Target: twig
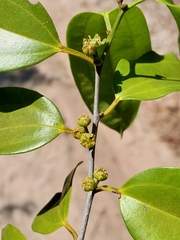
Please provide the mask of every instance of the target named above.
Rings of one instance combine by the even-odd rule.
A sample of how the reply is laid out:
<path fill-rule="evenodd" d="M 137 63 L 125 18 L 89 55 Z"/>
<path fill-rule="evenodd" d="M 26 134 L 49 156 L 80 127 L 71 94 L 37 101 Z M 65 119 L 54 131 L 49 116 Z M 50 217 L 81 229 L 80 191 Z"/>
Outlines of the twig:
<path fill-rule="evenodd" d="M 99 121 L 99 107 L 98 109 L 99 101 L 99 92 L 100 78 L 96 71 L 95 82 L 94 103 L 93 117 L 93 121 L 92 132 L 95 136 L 97 138 L 98 125 Z M 85 234 L 87 227 L 88 222 L 92 204 L 93 200 L 93 195 L 94 197 L 93 191 L 89 192 L 88 191 L 86 202 L 83 216 L 80 233 L 79 232 L 78 240 L 84 240 Z M 89 177 L 93 177 L 94 168 L 95 158 L 95 146 L 91 149 L 89 151 L 89 160 L 88 173 Z"/>

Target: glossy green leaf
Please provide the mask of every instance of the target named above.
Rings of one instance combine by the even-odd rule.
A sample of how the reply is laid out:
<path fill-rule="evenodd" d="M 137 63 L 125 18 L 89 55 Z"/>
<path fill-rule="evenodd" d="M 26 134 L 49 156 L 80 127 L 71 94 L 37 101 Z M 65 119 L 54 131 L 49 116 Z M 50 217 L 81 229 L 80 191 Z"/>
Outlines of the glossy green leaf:
<path fill-rule="evenodd" d="M 118 189 L 121 193 L 121 197 L 119 201 L 121 212 L 126 225 L 130 233 L 135 240 L 149 240 L 156 239 L 160 240 L 171 239 L 179 239 L 180 233 L 180 204 L 179 206 L 180 198 L 180 168 L 154 168 L 145 171 L 133 177 L 128 181 L 120 188 Z"/>
<path fill-rule="evenodd" d="M 42 146 L 46 144 L 52 140 L 60 134 L 60 133 L 65 132 L 65 128 L 62 117 L 59 111 L 55 105 L 48 99 L 42 95 L 34 91 L 22 88 L 12 87 L 4 87 L 0 89 L 0 150 L 0 154 L 13 154 L 25 152 L 33 150 Z"/>
<path fill-rule="evenodd" d="M 75 172 L 77 168 L 82 162 L 81 162 L 77 164 L 77 165 L 69 174 L 65 180 L 63 188 L 62 193 L 56 193 L 50 201 L 46 205 L 38 214 L 34 220 L 32 224 L 32 227 L 33 231 L 44 234 L 48 234 L 53 232 L 63 226 L 66 226 L 67 222 L 67 219 L 69 211 L 71 197 L 72 189 L 72 183 Z"/>
<path fill-rule="evenodd" d="M 134 61 L 128 61 L 124 59 L 121 59 L 116 69 L 114 76 L 114 90 L 116 94 L 116 98 L 118 98 L 121 100 L 151 100 L 159 98 L 164 96 L 170 93 L 180 91 L 180 71 L 179 73 L 180 66 L 180 62 L 175 55 L 169 54 L 162 56 L 159 55 L 154 52 L 149 52 L 138 59 Z"/>
<path fill-rule="evenodd" d="M 17 228 L 10 224 L 9 224 L 4 228 L 2 230 L 2 235 L 1 240 L 27 240 L 27 239 Z"/>
<path fill-rule="evenodd" d="M 26 0 L 1 0 L 0 7 L 0 53 L 1 51 L 0 60 L 0 72 L 13 70 L 36 64 L 37 63 L 47 58 L 60 51 L 62 45 L 61 44 L 52 20 L 44 8 L 39 2 L 33 5 Z"/>
<path fill-rule="evenodd" d="M 129 5 L 128 3 L 128 6 L 130 8 L 139 4 L 145 1 L 146 0 L 136 0 L 132 1 Z"/>
<path fill-rule="evenodd" d="M 172 0 L 156 0 L 156 1 L 164 4 L 168 7 L 172 14 L 177 24 L 179 31 L 179 39 L 178 37 L 179 48 L 180 50 L 180 6 L 178 6 L 174 5 Z"/>
<path fill-rule="evenodd" d="M 134 60 L 143 54 L 151 50 L 151 47 L 148 30 L 145 19 L 142 13 L 138 8 L 134 7 L 125 14 L 122 20 L 113 40 L 108 54 L 104 62 L 102 72 L 101 70 L 100 93 L 100 111 L 107 109 L 114 99 L 114 93 L 112 87 L 113 74 L 117 64 L 121 58 L 126 58 L 129 60 Z M 110 30 L 115 20 L 118 13 L 118 8 L 112 11 L 103 13 L 82 13 L 74 17 L 68 25 L 67 36 L 67 45 L 81 52 L 82 46 L 82 40 L 89 35 L 93 37 L 97 32 L 101 37 L 101 39 L 106 38 L 106 29 Z M 77 86 L 84 101 L 92 112 L 93 108 L 94 84 L 95 72 L 94 67 L 90 64 L 80 59 L 78 59 L 73 56 L 69 56 L 72 72 Z M 119 132 L 123 132 L 128 127 L 135 117 L 139 107 L 139 103 L 137 101 L 121 102 L 107 117 L 102 119 L 102 122 L 111 128 Z"/>

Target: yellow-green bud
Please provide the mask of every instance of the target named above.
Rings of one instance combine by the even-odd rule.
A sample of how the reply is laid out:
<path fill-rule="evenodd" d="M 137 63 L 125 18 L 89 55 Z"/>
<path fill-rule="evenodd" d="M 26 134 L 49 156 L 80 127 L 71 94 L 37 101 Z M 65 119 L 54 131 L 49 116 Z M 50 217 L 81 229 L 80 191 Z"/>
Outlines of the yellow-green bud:
<path fill-rule="evenodd" d="M 85 38 L 83 38 L 83 45 L 82 49 L 83 53 L 87 55 L 87 56 L 91 56 L 95 55 L 97 51 L 97 47 L 98 47 L 106 43 L 106 39 L 103 39 L 103 41 L 101 41 L 101 36 L 100 38 L 99 34 L 95 34 L 94 38 L 91 38 L 90 34 L 87 39 Z"/>
<path fill-rule="evenodd" d="M 93 134 L 89 133 L 83 133 L 80 138 L 80 143 L 83 147 L 91 149 L 89 148 L 92 148 L 95 144 L 95 136 Z"/>
<path fill-rule="evenodd" d="M 91 119 L 88 115 L 84 113 L 85 114 L 80 115 L 77 119 L 77 124 L 82 127 L 86 127 L 90 124 L 91 120 Z"/>
<path fill-rule="evenodd" d="M 77 139 L 80 139 L 83 133 L 85 133 L 85 131 L 84 127 L 78 126 L 72 131 L 72 133 L 73 137 Z"/>
<path fill-rule="evenodd" d="M 96 183 L 94 179 L 90 177 L 86 177 L 82 182 L 82 187 L 84 191 L 93 191 L 96 187 Z"/>
<path fill-rule="evenodd" d="M 88 45 L 86 45 L 82 47 L 82 49 L 83 53 L 87 55 L 88 56 L 92 56 L 96 54 L 96 47 Z"/>
<path fill-rule="evenodd" d="M 103 181 L 107 179 L 108 178 L 108 174 L 106 170 L 103 168 L 97 168 L 94 172 L 93 174 L 95 179 L 96 178 L 98 181 Z"/>

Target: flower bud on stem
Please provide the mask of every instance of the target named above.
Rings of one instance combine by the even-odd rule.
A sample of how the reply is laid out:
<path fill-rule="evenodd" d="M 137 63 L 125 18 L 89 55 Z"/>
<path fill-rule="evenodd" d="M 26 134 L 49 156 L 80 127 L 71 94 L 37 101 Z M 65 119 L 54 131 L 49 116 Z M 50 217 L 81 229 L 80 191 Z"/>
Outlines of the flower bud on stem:
<path fill-rule="evenodd" d="M 94 134 L 88 133 L 83 133 L 80 138 L 80 144 L 84 147 L 89 149 L 94 147 L 95 143 L 95 138 Z"/>
<path fill-rule="evenodd" d="M 85 128 L 80 126 L 77 126 L 76 128 L 72 130 L 72 133 L 71 133 L 74 138 L 79 139 L 80 139 L 83 133 L 85 133 Z"/>
<path fill-rule="evenodd" d="M 84 113 L 78 117 L 77 120 L 77 124 L 82 127 L 87 127 L 91 122 L 91 118 L 86 114 Z"/>
<path fill-rule="evenodd" d="M 97 179 L 98 182 L 103 181 L 104 181 L 108 178 L 108 174 L 106 170 L 103 168 L 97 168 L 94 172 L 93 174 L 95 179 Z"/>
<path fill-rule="evenodd" d="M 92 191 L 96 188 L 97 184 L 95 180 L 94 179 L 90 177 L 86 177 L 82 182 L 82 187 L 84 191 L 89 192 L 87 191 Z"/>

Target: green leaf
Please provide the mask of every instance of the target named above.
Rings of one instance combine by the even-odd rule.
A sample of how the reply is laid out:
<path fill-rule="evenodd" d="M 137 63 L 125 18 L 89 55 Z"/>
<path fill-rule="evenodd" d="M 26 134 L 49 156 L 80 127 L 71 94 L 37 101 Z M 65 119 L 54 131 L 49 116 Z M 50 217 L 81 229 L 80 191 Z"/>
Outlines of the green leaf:
<path fill-rule="evenodd" d="M 66 131 L 61 114 L 55 105 L 48 99 L 42 95 L 34 91 L 22 88 L 12 87 L 4 87 L 0 89 L 0 150 L 0 154 L 13 154 L 25 152 L 33 150 L 42 146 L 46 144 L 52 140 L 56 137 L 61 133 Z"/>
<path fill-rule="evenodd" d="M 33 231 L 44 234 L 48 234 L 53 232 L 63 226 L 67 227 L 67 219 L 69 211 L 71 197 L 72 189 L 72 183 L 75 172 L 77 168 L 82 162 L 81 162 L 77 164 L 77 165 L 69 174 L 65 180 L 63 188 L 62 193 L 56 193 L 54 196 L 38 214 L 34 220 L 32 224 L 32 227 Z"/>
<path fill-rule="evenodd" d="M 126 225 L 134 240 L 149 240 L 156 239 L 160 240 L 171 239 L 179 239 L 180 233 L 180 208 L 179 204 L 180 200 L 180 168 L 154 168 L 145 171 L 133 177 L 128 181 L 120 188 L 117 190 L 121 192 L 121 199 L 119 200 L 121 212 Z"/>
<path fill-rule="evenodd" d="M 27 240 L 27 239 L 17 228 L 10 224 L 9 224 L 4 228 L 2 230 L 2 235 L 1 240 Z"/>
<path fill-rule="evenodd" d="M 107 109 L 114 99 L 114 93 L 112 87 L 113 74 L 120 59 L 125 57 L 129 60 L 134 60 L 143 54 L 151 50 L 151 46 L 149 37 L 149 33 L 144 16 L 140 10 L 136 7 L 134 7 L 126 12 L 114 37 L 109 51 L 103 64 L 103 68 L 101 72 L 100 91 L 100 111 Z M 115 20 L 118 13 L 118 8 L 112 11 L 103 13 L 93 13 L 89 12 L 80 14 L 74 17 L 68 25 L 67 34 L 67 45 L 72 48 L 81 51 L 83 38 L 87 38 L 88 35 L 94 36 L 97 32 L 101 37 L 101 39 L 106 38 L 106 30 L 111 28 Z M 73 56 L 69 56 L 72 72 L 77 86 L 84 101 L 90 110 L 93 111 L 94 93 L 94 86 L 95 70 L 92 65 L 84 61 Z M 121 132 L 127 128 L 136 116 L 139 106 L 138 102 L 133 101 L 131 102 L 123 102 L 119 104 L 111 114 L 101 120 L 105 124 L 116 131 Z"/>
<path fill-rule="evenodd" d="M 1 0 L 0 15 L 0 50 L 1 54 L 0 57 L 0 72 L 23 68 L 24 67 L 33 65 L 51 56 L 60 51 L 62 46 L 51 18 L 50 17 L 44 8 L 39 2 L 34 5 L 26 0 Z"/>
<path fill-rule="evenodd" d="M 180 50 L 180 6 L 178 6 L 174 5 L 172 0 L 156 0 L 156 1 L 164 4 L 168 7 L 172 14 L 177 24 L 179 31 L 179 39 L 178 37 L 179 48 Z"/>
<path fill-rule="evenodd" d="M 133 7 L 145 1 L 146 0 L 135 0 L 129 4 L 128 5 L 129 8 Z"/>
<path fill-rule="evenodd" d="M 114 76 L 114 90 L 116 94 L 116 98 L 118 98 L 121 100 L 151 100 L 159 98 L 164 96 L 170 93 L 180 91 L 180 74 L 179 70 L 180 66 L 180 62 L 175 55 L 169 54 L 161 56 L 152 51 L 147 53 L 138 59 L 134 61 L 128 61 L 124 59 L 121 59 L 117 66 Z"/>

